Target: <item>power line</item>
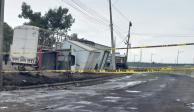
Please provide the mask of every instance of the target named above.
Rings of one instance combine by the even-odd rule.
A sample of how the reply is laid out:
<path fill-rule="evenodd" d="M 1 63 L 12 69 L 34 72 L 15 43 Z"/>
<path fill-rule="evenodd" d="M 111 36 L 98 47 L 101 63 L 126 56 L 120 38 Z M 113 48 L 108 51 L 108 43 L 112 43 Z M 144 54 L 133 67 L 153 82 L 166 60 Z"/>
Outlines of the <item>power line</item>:
<path fill-rule="evenodd" d="M 113 5 L 117 3 L 119 0 L 115 0 L 113 3 Z"/>
<path fill-rule="evenodd" d="M 150 45 L 146 46 L 138 46 L 126 48 L 127 47 L 121 48 L 115 48 L 115 50 L 119 50 L 132 49 L 138 49 L 153 48 L 162 48 L 171 47 L 186 46 L 194 46 L 194 43 L 183 43 L 179 44 L 170 44 L 158 45 L 154 45 L 148 46 Z M 20 51 L 19 52 L 15 51 L 15 52 L 12 53 L 15 54 L 21 54 L 22 53 L 23 54 L 28 53 L 26 54 L 35 53 L 47 53 L 52 51 L 38 52 L 30 52 L 30 51 L 23 53 Z M 106 50 L 110 50 L 113 48 L 109 48 L 107 49 L 98 49 L 92 51 Z M 77 51 L 73 51 L 76 52 L 82 52 L 87 50 L 75 50 Z M 4 52 L 0 53 L 1 54 L 7 54 L 5 53 L 7 52 L 3 53 Z"/>
<path fill-rule="evenodd" d="M 194 37 L 194 34 L 165 34 L 157 33 L 159 34 L 155 33 L 132 33 L 132 35 L 144 36 L 148 36 L 161 37 Z"/>
<path fill-rule="evenodd" d="M 79 6 L 75 4 L 72 4 L 79 9 L 76 9 L 83 14 L 86 18 L 87 19 L 92 22 L 97 23 L 105 27 L 108 27 L 108 24 L 101 20 L 102 19 L 96 18 L 92 15 L 90 15 L 92 14 L 83 9 Z"/>
<path fill-rule="evenodd" d="M 79 5 L 79 7 L 83 8 L 86 12 L 90 12 L 88 13 L 95 16 L 93 17 L 96 17 L 103 21 L 105 23 L 109 23 L 109 20 L 108 19 L 104 17 L 100 14 L 91 8 L 90 8 L 85 5 L 79 0 L 71 0 L 75 3 L 77 4 L 75 5 Z M 124 37 L 120 35 L 122 35 L 120 31 L 119 30 L 119 26 L 115 24 L 114 25 L 114 29 L 117 28 L 117 29 L 116 33 L 122 37 Z"/>
<path fill-rule="evenodd" d="M 129 22 L 129 18 L 124 14 L 114 5 L 113 4 L 113 9 L 114 7 L 115 11 L 117 11 L 117 13 L 121 15 L 125 21 L 126 20 L 128 22 Z"/>
<path fill-rule="evenodd" d="M 92 15 L 94 15 L 96 17 L 100 19 L 105 22 L 109 23 L 109 20 L 101 15 L 97 12 L 91 8 L 86 6 L 87 5 L 83 4 L 84 3 L 79 0 L 71 0 L 75 3 L 88 12 Z M 96 15 L 97 15 L 98 16 L 96 16 Z"/>
<path fill-rule="evenodd" d="M 170 47 L 184 46 L 193 46 L 194 44 L 194 43 L 185 43 L 181 44 L 172 44 L 160 45 L 146 46 L 142 46 L 132 47 L 128 48 L 128 49 L 136 49 L 149 48 L 157 48 Z M 116 49 L 121 50 L 123 49 L 127 49 L 127 48 L 116 48 Z"/>
<path fill-rule="evenodd" d="M 102 25 L 106 27 L 109 27 L 109 20 L 108 20 L 100 14 L 91 8 L 88 7 L 79 0 L 61 0 L 70 6 L 83 14 L 86 18 L 87 19 L 90 21 L 92 20 L 90 19 L 95 20 L 92 22 L 97 22 L 97 23 Z M 121 40 L 124 38 L 121 38 L 126 36 L 123 36 L 121 32 L 119 31 L 120 27 L 119 29 L 118 25 L 115 24 L 114 27 L 114 31 Z"/>
<path fill-rule="evenodd" d="M 88 7 L 83 3 L 79 0 L 61 0 L 73 8 L 80 12 L 81 12 L 81 14 L 85 16 L 87 20 L 91 21 L 95 23 L 97 23 L 107 28 L 108 26 L 109 28 L 108 20 L 100 14 L 91 8 Z M 157 34 L 141 33 L 132 33 L 132 35 L 147 36 L 164 37 L 164 36 L 179 37 L 194 37 L 194 35 L 186 35 L 170 34 Z M 118 25 L 114 24 L 114 30 L 115 34 L 122 40 L 121 44 L 122 43 L 125 41 L 126 37 L 126 36 L 121 33 L 120 30 L 121 30 Z M 113 5 L 114 9 L 128 22 L 128 17 L 123 14 L 117 7 Z"/>
<path fill-rule="evenodd" d="M 90 21 L 90 19 L 95 20 L 95 22 L 97 22 L 102 25 L 107 27 L 108 25 L 106 21 L 105 22 L 102 18 L 101 19 L 99 15 L 98 17 L 93 14 L 97 12 L 92 11 L 94 12 L 92 14 L 90 10 L 93 10 L 91 9 L 90 9 L 84 6 L 81 2 L 79 4 L 77 1 L 71 0 L 61 0 L 70 6 L 75 9 L 79 12 L 81 12 L 87 19 L 88 17 Z M 80 5 L 81 4 L 83 5 Z"/>
<path fill-rule="evenodd" d="M 90 14 L 89 15 L 87 11 L 86 13 L 86 11 L 82 9 L 78 6 L 73 3 L 73 5 L 70 1 L 66 0 L 61 0 L 65 3 L 79 12 L 89 21 L 94 22 L 103 26 L 107 27 L 107 26 L 104 22 L 100 21 L 95 18 L 93 18 Z"/>

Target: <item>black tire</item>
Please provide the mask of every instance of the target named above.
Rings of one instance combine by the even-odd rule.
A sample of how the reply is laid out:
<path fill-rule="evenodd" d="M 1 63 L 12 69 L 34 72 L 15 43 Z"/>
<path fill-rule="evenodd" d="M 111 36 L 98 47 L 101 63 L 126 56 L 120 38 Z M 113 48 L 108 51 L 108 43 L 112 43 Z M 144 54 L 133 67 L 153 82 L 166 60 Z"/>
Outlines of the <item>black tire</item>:
<path fill-rule="evenodd" d="M 26 69 L 24 65 L 19 65 L 18 67 L 18 71 L 26 71 Z"/>

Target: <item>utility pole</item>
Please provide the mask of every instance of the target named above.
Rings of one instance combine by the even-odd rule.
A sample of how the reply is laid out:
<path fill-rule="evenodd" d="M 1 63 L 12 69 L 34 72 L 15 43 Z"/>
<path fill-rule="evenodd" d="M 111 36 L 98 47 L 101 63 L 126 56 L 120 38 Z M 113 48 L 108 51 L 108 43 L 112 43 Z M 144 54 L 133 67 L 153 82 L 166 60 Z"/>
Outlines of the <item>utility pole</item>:
<path fill-rule="evenodd" d="M 131 38 L 130 34 L 132 25 L 132 22 L 130 20 L 129 25 L 128 38 L 127 43 L 127 47 L 126 56 L 126 60 L 125 60 L 127 64 L 128 57 L 129 47 L 131 47 L 130 42 L 130 36 Z"/>
<path fill-rule="evenodd" d="M 184 52 L 179 50 L 178 50 L 177 54 L 177 58 L 176 62 L 177 60 L 176 64 L 179 64 L 179 59 L 180 53 Z"/>
<path fill-rule="evenodd" d="M 134 62 L 135 64 L 136 60 L 137 55 L 135 53 L 134 58 Z"/>
<path fill-rule="evenodd" d="M 177 53 L 177 57 L 176 64 L 180 63 L 179 62 L 179 57 L 180 53 L 179 49 Z"/>
<path fill-rule="evenodd" d="M 150 60 L 152 64 L 153 60 L 153 56 L 156 54 L 151 53 L 151 60 Z"/>
<path fill-rule="evenodd" d="M 140 58 L 139 62 L 142 62 L 143 52 L 141 48 L 140 50 Z"/>
<path fill-rule="evenodd" d="M 193 65 L 194 63 L 194 57 L 193 59 Z"/>
<path fill-rule="evenodd" d="M 112 60 L 111 64 L 112 66 L 112 70 L 116 70 L 116 63 L 115 59 L 116 61 L 115 56 L 115 42 L 113 32 L 113 25 L 112 12 L 112 5 L 111 0 L 109 0 L 109 4 L 110 18 L 110 24 L 111 34 L 111 38 L 112 52 Z"/>
<path fill-rule="evenodd" d="M 0 3 L 0 91 L 2 89 L 3 85 L 3 73 L 2 72 L 3 68 L 2 64 L 3 60 L 3 52 L 2 54 L 3 48 L 3 31 L 4 27 L 3 29 L 4 23 L 4 0 L 1 0 Z"/>
<path fill-rule="evenodd" d="M 151 54 L 151 58 L 150 62 L 151 60 L 150 64 L 150 68 L 152 68 L 153 60 L 153 56 L 156 54 L 152 53 Z"/>

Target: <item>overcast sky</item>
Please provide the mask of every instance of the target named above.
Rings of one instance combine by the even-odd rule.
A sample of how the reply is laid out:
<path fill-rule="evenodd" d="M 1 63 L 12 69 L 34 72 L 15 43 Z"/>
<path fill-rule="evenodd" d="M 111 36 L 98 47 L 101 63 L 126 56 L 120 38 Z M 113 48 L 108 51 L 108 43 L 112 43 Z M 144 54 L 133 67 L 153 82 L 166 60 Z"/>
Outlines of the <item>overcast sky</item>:
<path fill-rule="evenodd" d="M 125 47 L 125 45 L 122 41 L 126 37 L 128 30 L 128 23 L 130 19 L 133 23 L 132 32 L 131 40 L 133 46 L 152 45 L 178 43 L 194 42 L 194 12 L 193 14 L 194 6 L 194 0 L 112 0 L 114 5 L 113 10 L 113 19 L 116 30 L 115 34 L 117 47 Z M 55 8 L 59 6 L 62 6 L 70 9 L 70 12 L 76 20 L 72 27 L 70 34 L 73 33 L 78 33 L 79 37 L 94 41 L 101 44 L 110 45 L 110 32 L 108 24 L 109 17 L 108 8 L 108 0 L 79 0 L 86 6 L 94 10 L 99 13 L 93 18 L 99 18 L 98 15 L 106 22 L 106 24 L 101 24 L 76 10 L 76 9 L 71 7 L 71 0 L 12 0 L 5 0 L 5 21 L 13 27 L 20 25 L 22 25 L 25 20 L 18 18 L 18 14 L 21 12 L 21 5 L 24 1 L 30 5 L 34 11 L 39 11 L 44 14 L 49 8 Z M 162 48 L 152 49 L 142 49 L 143 53 L 143 57 L 142 61 L 150 62 L 151 54 L 154 53 L 153 60 L 157 62 L 166 62 L 175 63 L 177 55 L 178 50 L 181 51 L 179 59 L 180 63 L 194 63 L 194 46 L 188 46 L 190 47 L 183 46 L 185 47 Z M 140 56 L 140 50 L 130 50 L 129 61 L 138 61 Z M 118 10 L 123 13 L 123 16 L 116 11 Z"/>

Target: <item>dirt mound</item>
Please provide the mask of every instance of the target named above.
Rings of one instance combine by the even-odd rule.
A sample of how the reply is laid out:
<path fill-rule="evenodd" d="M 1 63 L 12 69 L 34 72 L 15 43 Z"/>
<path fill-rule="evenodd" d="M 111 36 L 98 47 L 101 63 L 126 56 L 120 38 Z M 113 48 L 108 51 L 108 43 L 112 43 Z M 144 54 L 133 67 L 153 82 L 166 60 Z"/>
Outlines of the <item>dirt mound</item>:
<path fill-rule="evenodd" d="M 42 75 L 27 73 L 7 73 L 3 75 L 3 84 L 5 88 L 10 87 L 23 87 L 36 85 L 47 84 L 60 83 L 74 81 L 78 81 L 90 79 L 100 78 L 114 76 L 110 74 L 79 74 L 81 73 L 73 74 L 68 73 L 64 74 L 55 73 L 48 75 L 49 74 Z"/>

